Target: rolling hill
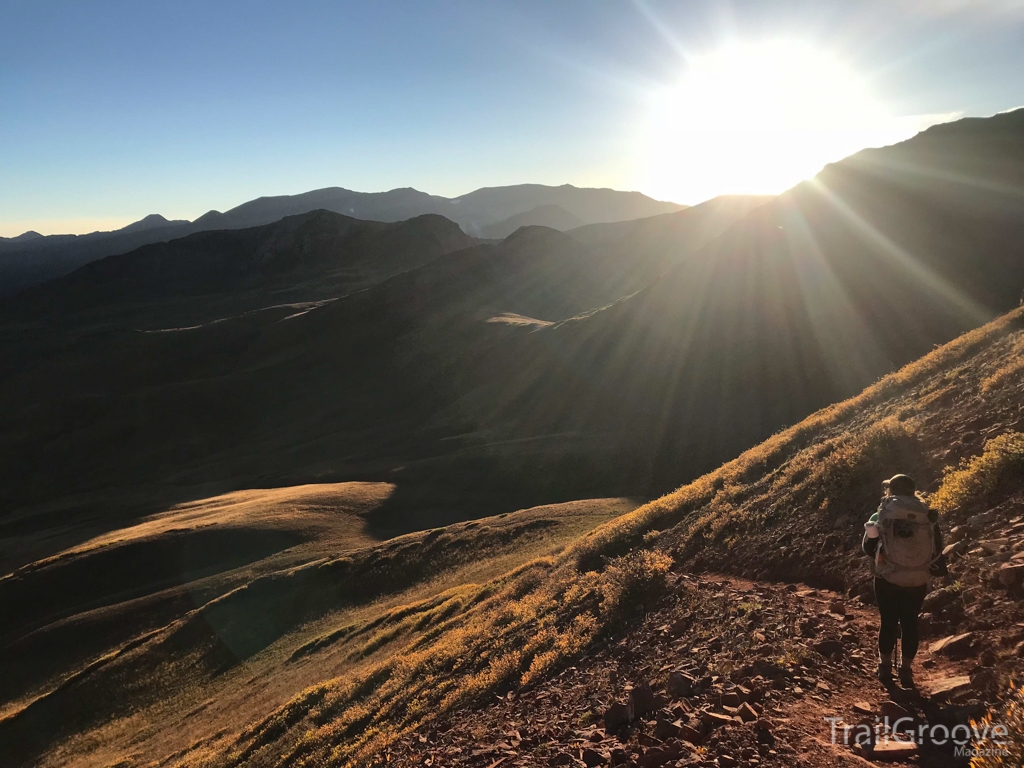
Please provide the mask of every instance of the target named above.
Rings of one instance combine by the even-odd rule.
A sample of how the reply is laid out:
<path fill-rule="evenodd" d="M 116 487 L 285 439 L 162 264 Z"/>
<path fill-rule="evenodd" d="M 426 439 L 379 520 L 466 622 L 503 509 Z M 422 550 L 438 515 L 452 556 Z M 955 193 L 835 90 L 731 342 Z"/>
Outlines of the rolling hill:
<path fill-rule="evenodd" d="M 473 417 L 484 424 L 511 424 L 508 434 L 522 437 L 571 432 L 600 441 L 602 452 L 618 442 L 622 477 L 649 477 L 654 489 L 666 489 L 680 481 L 679 467 L 695 472 L 710 470 L 726 458 L 814 409 L 849 396 L 887 372 L 1017 304 L 1024 284 L 1024 210 L 1017 192 L 1024 183 L 1024 110 L 991 118 L 937 126 L 902 144 L 855 155 L 756 209 L 690 259 L 676 265 L 643 290 L 585 317 L 571 319 L 526 337 L 520 358 L 532 361 L 508 371 L 489 396 L 475 399 Z"/>
<path fill-rule="evenodd" d="M 32 315 L 66 316 L 78 310 L 125 305 L 140 305 L 220 294 L 238 295 L 256 293 L 250 308 L 267 305 L 269 295 L 281 302 L 333 298 L 372 285 L 400 273 L 427 264 L 440 255 L 468 247 L 476 242 L 451 221 L 435 215 L 426 215 L 396 223 L 364 221 L 322 210 L 284 218 L 276 223 L 245 229 L 202 232 L 172 241 L 145 246 L 130 253 L 94 261 L 69 275 L 32 289 L 8 303 L 8 313 Z"/>
<path fill-rule="evenodd" d="M 453 199 L 427 194 L 408 187 L 377 193 L 364 193 L 333 187 L 295 195 L 260 197 L 224 212 L 211 211 L 193 221 L 169 221 L 156 213 L 114 232 L 99 232 L 81 236 L 65 235 L 31 237 L 31 232 L 15 238 L 0 238 L 0 296 L 10 295 L 26 288 L 69 273 L 87 263 L 109 256 L 127 253 L 145 244 L 162 243 L 202 231 L 249 228 L 270 224 L 286 217 L 323 209 L 359 219 L 396 222 L 428 214 L 442 215 L 459 224 L 469 235 L 480 236 L 484 228 L 534 209 L 555 206 L 566 212 L 559 221 L 568 227 L 585 223 L 618 221 L 674 211 L 685 206 L 653 200 L 639 193 L 564 186 L 522 185 L 481 189 Z M 539 220 L 525 223 L 551 223 Z"/>
<path fill-rule="evenodd" d="M 473 239 L 458 222 L 435 214 L 382 223 L 319 209 L 253 227 L 203 232 L 103 259 L 0 305 L 0 609 L 0 750 L 14 763 L 235 765 L 367 764 L 436 721 L 498 694 L 532 689 L 606 639 L 617 664 L 632 665 L 621 631 L 671 568 L 725 571 L 749 579 L 787 579 L 866 596 L 855 519 L 871 504 L 880 478 L 900 469 L 915 475 L 943 513 L 964 526 L 956 588 L 928 621 L 951 634 L 963 619 L 993 651 L 969 676 L 971 689 L 990 698 L 1005 674 L 1019 670 L 1016 551 L 1020 531 L 1021 289 L 1024 285 L 1024 115 L 1022 111 L 935 127 L 902 144 L 856 154 L 776 198 L 727 197 L 672 213 L 571 229 L 523 225 L 498 242 Z M 725 682 L 747 652 L 788 665 L 779 705 L 792 706 L 796 677 L 811 676 L 806 622 L 773 588 L 753 586 L 781 617 L 761 647 L 720 642 L 729 666 L 712 656 L 710 635 L 679 629 L 709 680 L 700 707 L 723 716 Z M 660 637 L 709 612 L 735 618 L 761 609 L 698 600 L 666 627 L 641 625 Z M 534 189 L 480 190 L 472 205 L 484 213 L 531 198 Z M 829 668 L 831 684 L 855 686 L 850 671 Z M 539 205 L 556 205 L 580 219 L 557 190 Z M 533 758 L 570 736 L 546 734 Z"/>
<path fill-rule="evenodd" d="M 523 226 L 543 226 L 562 231 L 578 228 L 584 224 L 582 220 L 558 205 L 550 204 L 535 207 L 525 212 L 513 215 L 507 219 L 488 226 L 481 230 L 482 237 L 496 239 L 503 239 Z"/>
<path fill-rule="evenodd" d="M 16 313 L 5 329 L 10 354 L 0 390 L 12 407 L 5 415 L 2 452 L 10 479 L 2 490 L 11 508 L 150 483 L 170 489 L 213 483 L 290 484 L 328 480 L 403 479 L 395 513 L 411 525 L 441 509 L 469 516 L 585 496 L 654 495 L 695 476 L 820 407 L 851 395 L 887 372 L 1016 304 L 1024 280 L 1017 243 L 1024 241 L 1024 219 L 1011 181 L 1024 178 L 1020 146 L 1024 111 L 929 130 L 903 144 L 854 156 L 777 198 L 724 198 L 682 212 L 561 233 L 541 226 L 522 228 L 502 242 L 460 249 L 330 302 L 295 305 L 299 294 L 274 293 L 259 311 L 213 317 L 208 303 L 219 294 L 230 307 L 234 293 L 203 295 L 204 318 L 197 318 L 196 301 L 149 305 L 83 306 L 54 325 Z M 89 292 L 113 291 L 134 272 L 112 267 L 150 259 L 142 250 L 68 277 L 67 290 L 87 274 L 105 275 Z M 144 272 L 125 295 L 167 290 L 158 275 Z"/>
<path fill-rule="evenodd" d="M 302 271 L 282 273 L 272 292 L 256 252 L 263 245 L 314 225 L 301 217 L 260 230 L 200 235 L 105 260 L 6 303 L 4 376 L 0 387 L 14 404 L 4 431 L 4 454 L 27 474 L 7 491 L 13 496 L 36 501 L 124 482 L 139 471 L 162 484 L 196 461 L 226 478 L 310 471 L 349 473 L 326 457 L 348 454 L 356 472 L 390 473 L 398 452 L 414 451 L 398 463 L 438 454 L 436 439 L 452 433 L 450 425 L 435 430 L 426 421 L 489 371 L 488 357 L 503 351 L 499 339 L 518 339 L 522 331 L 606 304 L 641 287 L 762 201 L 755 197 L 687 209 L 673 226 L 660 217 L 650 220 L 656 245 L 625 253 L 615 238 L 587 245 L 547 228 L 524 228 L 501 243 L 465 248 L 330 303 L 334 308 L 295 301 L 323 299 L 329 274 Z M 172 265 L 207 258 L 193 239 L 249 243 L 232 263 L 259 267 L 234 287 L 254 285 L 253 290 L 170 295 Z M 431 217 L 395 225 L 356 224 L 331 214 L 315 214 L 315 221 L 399 233 L 433 224 Z M 41 422 L 31 403 L 48 402 L 46 412 L 83 420 Z M 525 486 L 522 506 L 544 499 Z M 186 272 L 189 280 L 205 280 L 206 271 Z M 458 447 L 457 440 L 444 442 L 441 454 Z M 330 270 L 335 262 L 313 260 L 313 265 Z M 57 483 L 42 478 L 53 470 L 62 477 Z M 224 449 L 226 465 L 209 459 Z M 145 437 L 155 428 L 162 436 L 158 442 Z M 109 429 L 124 436 L 111 444 Z M 133 301 L 140 294 L 154 297 L 150 302 Z M 105 444 L 98 453 L 84 446 Z"/>
<path fill-rule="evenodd" d="M 639 755 L 677 743 L 636 716 L 630 730 L 603 729 L 593 701 L 607 702 L 620 680 L 590 673 L 601 660 L 665 691 L 668 671 L 681 664 L 694 688 L 677 696 L 718 714 L 718 722 L 685 705 L 675 716 L 692 728 L 676 749 L 739 747 L 759 727 L 787 748 L 819 749 L 812 734 L 786 727 L 796 715 L 848 704 L 866 688 L 860 632 L 871 629 L 855 608 L 811 590 L 742 583 L 728 599 L 720 577 L 704 585 L 680 582 L 664 601 L 665 570 L 716 569 L 750 578 L 770 576 L 865 594 L 865 570 L 859 549 L 860 519 L 872 506 L 880 479 L 896 468 L 913 472 L 938 509 L 963 526 L 969 542 L 989 534 L 1020 545 L 1024 363 L 1024 314 L 1019 309 L 891 374 L 856 397 L 814 414 L 692 483 L 633 511 L 625 501 L 597 501 L 537 509 L 408 536 L 346 552 L 317 530 L 353 535 L 350 526 L 334 527 L 334 509 L 366 518 L 395 492 L 391 486 L 372 484 L 315 487 L 237 494 L 172 508 L 116 536 L 101 537 L 0 579 L 1 595 L 73 570 L 79 558 L 107 557 L 131 568 L 130 549 L 144 543 L 173 548 L 175 536 L 212 536 L 239 523 L 288 531 L 306 541 L 255 562 L 189 585 L 194 608 L 156 592 L 165 613 L 148 613 L 130 600 L 110 607 L 138 622 L 135 639 L 112 635 L 107 655 L 67 659 L 78 671 L 49 673 L 62 683 L 15 694 L 0 720 L 0 741 L 14 760 L 66 765 L 158 759 L 174 765 L 414 764 L 445 748 L 453 765 L 499 751 L 541 761 L 586 740 L 597 750 L 637 742 Z M 995 650 L 968 676 L 956 678 L 962 712 L 977 712 L 1021 666 L 1014 646 L 1020 585 L 992 578 L 1011 553 L 992 561 L 984 547 L 963 548 L 949 602 L 933 601 L 930 638 L 964 623 Z M 523 732 L 497 744 L 472 733 L 496 704 L 532 700 L 537 706 Z M 755 727 L 724 712 L 724 692 L 759 691 L 772 706 Z M 573 712 L 594 735 L 538 728 L 575 700 L 580 682 L 591 688 L 589 712 Z M 73 632 L 75 623 L 102 620 L 88 613 L 32 631 L 35 644 Z M 956 723 L 964 717 L 937 697 L 922 704 L 927 720 Z M 836 646 L 856 654 L 833 666 L 819 633 L 844 631 Z M 810 679 L 819 702 L 801 710 L 801 688 Z M 649 622 L 635 612 L 637 599 L 656 611 Z M 561 689 L 557 673 L 571 664 L 574 679 Z M 747 620 L 749 633 L 725 631 Z M 452 743 L 468 737 L 474 754 Z"/>

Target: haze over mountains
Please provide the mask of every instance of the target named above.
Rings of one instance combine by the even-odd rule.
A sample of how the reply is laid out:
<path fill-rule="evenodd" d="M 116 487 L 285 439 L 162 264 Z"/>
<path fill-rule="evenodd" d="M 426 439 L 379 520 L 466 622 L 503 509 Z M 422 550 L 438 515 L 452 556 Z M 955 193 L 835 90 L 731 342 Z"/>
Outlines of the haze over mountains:
<path fill-rule="evenodd" d="M 692 477 L 812 410 L 857 391 L 883 373 L 1015 305 L 1023 284 L 1019 251 L 1024 223 L 1016 191 L 1024 180 L 1024 111 L 934 128 L 903 144 L 850 157 L 776 199 L 725 198 L 676 213 L 561 233 L 545 227 L 523 227 L 499 244 L 476 244 L 440 218 L 423 217 L 398 225 L 365 225 L 336 214 L 315 213 L 256 229 L 195 235 L 105 260 L 9 302 L 3 393 L 10 404 L 2 452 L 11 475 L 3 490 L 11 504 L 127 482 L 240 483 L 376 477 L 400 470 L 440 504 L 475 504 L 458 482 L 508 490 L 526 503 L 592 494 L 653 493 Z M 63 352 L 70 332 L 76 352 Z"/>
<path fill-rule="evenodd" d="M 33 231 L 14 238 L 0 238 L 0 296 L 9 295 L 30 286 L 67 273 L 88 262 L 111 255 L 125 253 L 146 244 L 163 242 L 201 231 L 247 228 L 272 223 L 286 216 L 324 209 L 360 219 L 395 222 L 426 214 L 439 214 L 457 223 L 471 236 L 504 237 L 520 225 L 537 224 L 563 229 L 590 223 L 626 220 L 678 210 L 685 206 L 657 201 L 636 192 L 527 184 L 507 187 L 483 188 L 454 199 L 427 194 L 408 187 L 380 193 L 364 193 L 333 187 L 300 194 L 257 198 L 224 212 L 210 211 L 192 222 L 181 220 L 170 221 L 155 213 L 119 230 L 81 235 L 56 235 L 43 237 Z"/>
<path fill-rule="evenodd" d="M 690 208 L 610 221 L 666 204 L 611 191 L 529 186 L 480 190 L 455 202 L 404 189 L 369 197 L 336 190 L 256 201 L 216 217 L 219 228 L 148 242 L 0 300 L 0 599 L 10 620 L 0 633 L 0 731 L 31 761 L 74 733 L 151 706 L 229 720 L 235 708 L 256 719 L 331 675 L 350 675 L 391 639 L 373 637 L 359 654 L 332 650 L 399 615 L 440 631 L 451 612 L 478 599 L 441 597 L 450 582 L 473 585 L 555 552 L 600 523 L 708 471 L 823 406 L 857 393 L 881 376 L 1017 305 L 1024 285 L 1024 110 L 934 127 L 899 145 L 857 153 L 778 197 L 724 196 Z M 149 218 L 121 237 L 150 236 L 189 226 Z M 149 725 L 145 735 L 175 751 L 184 737 Z M 1010 355 L 994 339 L 988 376 Z M 774 468 L 749 460 L 744 483 Z M 246 684 L 250 661 L 262 671 L 259 686 Z"/>

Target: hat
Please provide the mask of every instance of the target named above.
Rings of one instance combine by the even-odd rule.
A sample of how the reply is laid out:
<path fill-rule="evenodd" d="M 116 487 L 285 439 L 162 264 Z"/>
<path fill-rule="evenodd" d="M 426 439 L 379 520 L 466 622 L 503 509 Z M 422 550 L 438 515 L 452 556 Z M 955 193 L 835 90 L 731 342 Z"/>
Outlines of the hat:
<path fill-rule="evenodd" d="M 883 482 L 883 487 L 887 488 L 894 495 L 898 495 L 913 496 L 916 490 L 916 485 L 913 479 L 907 475 L 903 474 L 897 474 Z"/>

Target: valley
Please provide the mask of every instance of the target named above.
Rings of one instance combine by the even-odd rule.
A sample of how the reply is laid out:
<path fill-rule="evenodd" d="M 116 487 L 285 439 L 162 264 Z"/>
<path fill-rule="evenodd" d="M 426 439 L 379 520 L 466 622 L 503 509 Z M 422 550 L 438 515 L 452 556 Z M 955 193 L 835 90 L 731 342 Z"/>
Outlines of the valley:
<path fill-rule="evenodd" d="M 257 201 L 209 218 L 210 227 L 108 253 L 0 301 L 0 750 L 12 765 L 73 766 L 508 765 L 739 765 L 794 765 L 794 755 L 816 753 L 806 764 L 857 765 L 863 755 L 819 745 L 811 730 L 785 724 L 809 709 L 806 684 L 825 702 L 841 691 L 845 715 L 870 692 L 869 583 L 859 537 L 883 476 L 908 471 L 957 536 L 948 599 L 926 612 L 929 641 L 971 633 L 970 651 L 954 658 L 936 649 L 929 681 L 968 678 L 952 696 L 913 704 L 927 722 L 958 723 L 996 706 L 1021 668 L 1020 560 L 1024 379 L 1021 296 L 1024 285 L 1024 110 L 935 126 L 902 143 L 855 154 L 778 196 L 725 196 L 685 208 L 629 193 L 536 185 L 483 189 L 455 201 L 401 189 L 368 200 L 339 189 Z M 614 727 L 604 710 L 644 684 L 662 692 L 672 671 L 705 681 L 697 694 L 672 697 Z M 735 687 L 772 689 L 754 720 L 722 708 Z M 746 656 L 770 664 L 773 675 L 739 671 Z M 773 628 L 744 624 L 758 602 Z M 827 602 L 809 613 L 793 592 Z M 590 681 L 586 692 L 564 681 L 576 673 Z M 763 750 L 766 730 L 787 747 Z M 814 644 L 827 636 L 840 644 L 825 654 Z M 547 730 L 505 721 L 551 720 Z"/>

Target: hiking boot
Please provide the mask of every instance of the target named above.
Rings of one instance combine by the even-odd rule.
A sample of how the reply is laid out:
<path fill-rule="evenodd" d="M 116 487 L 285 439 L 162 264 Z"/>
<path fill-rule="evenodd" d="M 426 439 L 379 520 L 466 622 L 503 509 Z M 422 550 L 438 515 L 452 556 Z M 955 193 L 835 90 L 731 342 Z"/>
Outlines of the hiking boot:
<path fill-rule="evenodd" d="M 902 687 L 907 688 L 916 688 L 911 665 L 905 662 L 899 669 L 899 680 Z"/>
<path fill-rule="evenodd" d="M 877 668 L 877 678 L 886 688 L 890 687 L 893 683 L 892 666 L 891 662 L 879 661 Z"/>

